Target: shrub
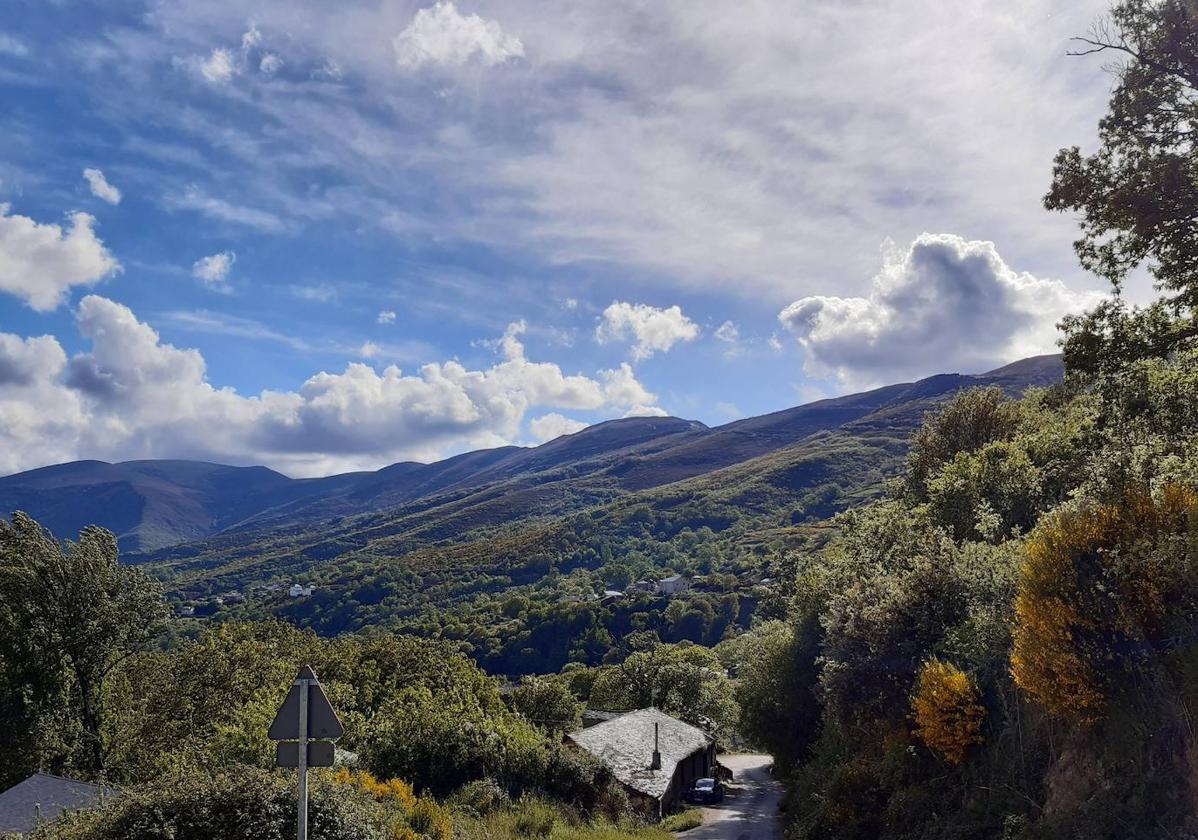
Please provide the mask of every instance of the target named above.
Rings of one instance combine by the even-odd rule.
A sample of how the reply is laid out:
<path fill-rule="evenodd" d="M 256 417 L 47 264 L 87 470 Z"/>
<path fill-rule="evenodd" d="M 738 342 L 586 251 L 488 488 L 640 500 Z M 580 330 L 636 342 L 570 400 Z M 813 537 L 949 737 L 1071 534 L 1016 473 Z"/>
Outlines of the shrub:
<path fill-rule="evenodd" d="M 1130 491 L 1120 505 L 1094 505 L 1057 514 L 1041 524 L 1028 540 L 1016 599 L 1011 670 L 1015 682 L 1053 715 L 1091 725 L 1103 716 L 1105 705 L 1120 676 L 1136 672 L 1189 634 L 1198 586 L 1198 495 L 1191 489 L 1170 483 L 1155 498 L 1145 489 Z"/>
<path fill-rule="evenodd" d="M 454 794 L 452 804 L 457 808 L 477 817 L 484 817 L 501 810 L 509 805 L 511 800 L 506 791 L 494 780 L 488 778 L 467 783 Z"/>
<path fill-rule="evenodd" d="M 414 805 L 408 814 L 408 823 L 412 830 L 421 835 L 437 840 L 449 840 L 452 834 L 452 823 L 448 811 L 432 799 L 427 797 L 421 797 Z"/>
<path fill-rule="evenodd" d="M 212 776 L 200 773 L 128 790 L 124 795 L 97 809 L 76 813 L 39 828 L 33 836 L 37 840 L 204 840 L 224 840 L 235 837 L 271 839 L 295 836 L 295 792 L 293 778 L 246 767 Z M 384 840 L 386 820 L 368 800 L 364 801 L 344 786 L 316 783 L 310 788 L 309 821 L 312 836 L 328 840 Z"/>
<path fill-rule="evenodd" d="M 951 664 L 931 658 L 921 669 L 912 703 L 913 709 L 912 715 L 917 725 L 917 734 L 928 747 L 952 764 L 960 764 L 970 746 L 982 743 L 981 729 L 985 716 L 985 708 L 978 703 L 978 688 L 969 676 Z"/>
<path fill-rule="evenodd" d="M 554 807 L 542 800 L 526 798 L 520 801 L 513 823 L 513 827 L 516 833 L 522 837 L 539 838 L 549 837 L 557 821 L 557 813 Z"/>

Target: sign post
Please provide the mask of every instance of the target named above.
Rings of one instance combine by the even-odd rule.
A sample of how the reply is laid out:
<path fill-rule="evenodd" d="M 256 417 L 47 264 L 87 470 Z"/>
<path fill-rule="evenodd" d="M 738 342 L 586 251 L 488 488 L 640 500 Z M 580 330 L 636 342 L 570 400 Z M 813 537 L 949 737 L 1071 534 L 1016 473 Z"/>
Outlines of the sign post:
<path fill-rule="evenodd" d="M 309 666 L 303 666 L 278 712 L 268 732 L 268 738 L 279 742 L 276 749 L 276 767 L 297 767 L 298 775 L 297 804 L 297 840 L 308 840 L 307 799 L 307 772 L 309 767 L 332 766 L 334 762 L 333 742 L 344 733 L 344 729 L 316 676 Z"/>

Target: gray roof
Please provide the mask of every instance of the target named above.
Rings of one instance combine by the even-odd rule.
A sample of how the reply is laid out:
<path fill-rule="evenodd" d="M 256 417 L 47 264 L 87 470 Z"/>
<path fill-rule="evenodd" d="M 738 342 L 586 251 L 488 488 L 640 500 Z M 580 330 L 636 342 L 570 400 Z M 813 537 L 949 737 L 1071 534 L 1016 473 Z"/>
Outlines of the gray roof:
<path fill-rule="evenodd" d="M 666 793 L 678 763 L 698 751 L 708 749 L 713 740 L 700 729 L 676 719 L 655 708 L 648 708 L 630 712 L 569 735 L 569 739 L 604 762 L 620 782 L 653 798 L 660 798 Z M 650 769 L 654 747 L 654 723 L 659 727 L 660 770 Z"/>
<path fill-rule="evenodd" d="M 103 797 L 119 795 L 119 791 L 83 782 L 42 773 L 37 773 L 0 794 L 0 833 L 29 833 L 36 827 L 40 809 L 40 818 L 43 822 L 55 819 L 64 811 L 90 808 L 99 803 Z"/>

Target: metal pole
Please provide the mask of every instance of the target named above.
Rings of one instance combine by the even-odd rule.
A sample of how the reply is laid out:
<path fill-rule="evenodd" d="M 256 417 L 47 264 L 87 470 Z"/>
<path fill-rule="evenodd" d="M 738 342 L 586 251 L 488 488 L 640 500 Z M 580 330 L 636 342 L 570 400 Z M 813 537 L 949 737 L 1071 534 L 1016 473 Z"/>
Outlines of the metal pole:
<path fill-rule="evenodd" d="M 300 678 L 297 682 L 299 689 L 299 718 L 298 769 L 297 840 L 308 840 L 307 809 L 308 794 L 307 790 L 308 736 L 308 728 L 309 680 Z"/>

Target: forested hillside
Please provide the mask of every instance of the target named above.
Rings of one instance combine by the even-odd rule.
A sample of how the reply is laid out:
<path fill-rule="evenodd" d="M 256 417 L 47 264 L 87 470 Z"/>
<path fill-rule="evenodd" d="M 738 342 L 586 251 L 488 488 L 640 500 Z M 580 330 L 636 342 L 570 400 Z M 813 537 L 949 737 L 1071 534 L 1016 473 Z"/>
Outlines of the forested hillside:
<path fill-rule="evenodd" d="M 327 635 L 374 626 L 459 641 L 489 671 L 509 674 L 555 671 L 569 661 L 597 664 L 618 641 L 636 629 L 651 629 L 667 640 L 715 644 L 731 628 L 748 627 L 763 603 L 766 617 L 782 610 L 786 553 L 824 531 L 818 525 L 836 512 L 877 497 L 902 465 L 909 437 L 927 412 L 965 387 L 991 385 L 1018 395 L 1026 386 L 1059 380 L 1060 358 L 1044 356 L 977 377 L 947 375 L 814 404 L 709 430 L 672 420 L 671 433 L 612 449 L 611 436 L 629 421 L 616 421 L 528 450 L 515 450 L 444 489 L 375 513 L 305 524 L 235 531 L 205 541 L 172 547 L 146 559 L 144 565 L 207 620 L 277 616 Z M 670 602 L 650 594 L 630 592 L 616 603 L 599 604 L 599 595 L 646 577 L 655 580 L 675 572 L 697 577 L 701 591 Z M 293 600 L 286 588 L 297 579 L 316 585 L 313 595 Z M 232 602 L 213 603 L 232 591 Z"/>

